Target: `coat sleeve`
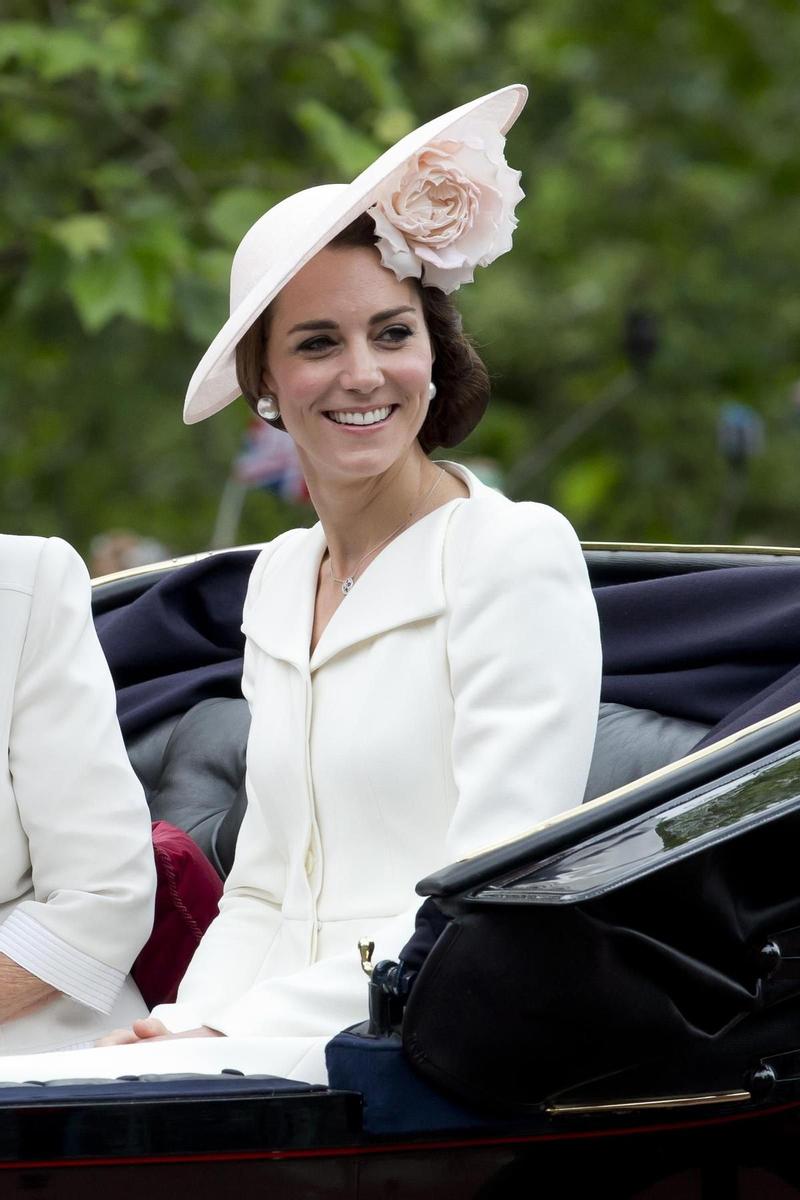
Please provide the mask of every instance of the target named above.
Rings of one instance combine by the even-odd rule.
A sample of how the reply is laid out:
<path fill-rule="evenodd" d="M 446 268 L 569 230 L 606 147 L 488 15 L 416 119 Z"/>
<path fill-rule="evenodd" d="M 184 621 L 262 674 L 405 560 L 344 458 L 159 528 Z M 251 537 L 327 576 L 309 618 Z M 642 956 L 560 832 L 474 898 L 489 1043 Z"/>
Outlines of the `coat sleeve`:
<path fill-rule="evenodd" d="M 446 839 L 446 856 L 449 860 L 478 852 L 487 845 L 519 837 L 541 820 L 581 802 L 590 761 L 599 704 L 600 648 L 597 615 L 580 547 L 570 525 L 556 512 L 538 504 L 513 505 L 494 497 L 458 508 L 446 546 L 444 570 L 448 614 L 447 652 L 454 706 L 453 757 L 458 799 Z M 366 1016 L 368 988 L 354 950 L 315 962 L 288 976 L 259 980 L 232 1000 L 214 1007 L 212 995 L 206 996 L 201 1021 L 230 1036 L 326 1037 Z M 412 933 L 420 901 L 410 888 L 407 910 L 363 931 L 376 942 L 375 959 L 395 958 Z M 270 921 L 271 905 L 263 906 L 264 933 Z"/>
<path fill-rule="evenodd" d="M 499 497 L 490 496 L 456 511 L 447 543 L 444 568 L 449 613 L 448 658 L 454 709 L 452 752 L 458 803 L 447 835 L 446 856 L 450 862 L 522 836 L 536 824 L 581 803 L 591 760 L 599 708 L 601 657 L 598 617 L 580 544 L 567 520 L 548 506 L 531 503 L 512 504 Z"/>
<path fill-rule="evenodd" d="M 33 899 L 22 900 L 0 928 L 0 951 L 60 991 L 102 1013 L 110 1011 L 132 963 L 152 929 L 155 876 L 148 811 L 142 790 L 128 760 L 117 721 L 113 683 L 92 623 L 88 574 L 77 554 L 61 539 L 43 541 L 30 603 L 28 625 L 17 677 L 9 742 L 9 766 L 19 818 L 29 842 Z"/>

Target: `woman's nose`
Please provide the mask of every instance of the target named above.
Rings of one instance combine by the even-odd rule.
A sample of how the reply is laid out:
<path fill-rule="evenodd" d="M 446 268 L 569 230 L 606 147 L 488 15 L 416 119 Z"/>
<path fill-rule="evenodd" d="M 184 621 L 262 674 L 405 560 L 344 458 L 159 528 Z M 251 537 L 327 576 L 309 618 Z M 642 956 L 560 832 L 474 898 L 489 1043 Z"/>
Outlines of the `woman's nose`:
<path fill-rule="evenodd" d="M 383 373 L 371 348 L 365 344 L 360 344 L 349 347 L 341 374 L 341 383 L 344 390 L 368 394 L 380 387 L 384 381 Z"/>

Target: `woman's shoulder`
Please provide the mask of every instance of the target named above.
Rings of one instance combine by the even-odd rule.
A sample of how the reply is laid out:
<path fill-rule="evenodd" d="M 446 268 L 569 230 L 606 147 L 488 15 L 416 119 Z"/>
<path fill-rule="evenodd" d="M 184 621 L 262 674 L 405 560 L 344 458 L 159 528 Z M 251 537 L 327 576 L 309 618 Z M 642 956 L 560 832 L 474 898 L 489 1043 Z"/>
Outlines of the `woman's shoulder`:
<path fill-rule="evenodd" d="M 509 635 L 525 639 L 539 623 L 554 630 L 571 630 L 572 638 L 581 628 L 595 646 L 597 615 L 583 550 L 569 521 L 558 511 L 545 504 L 529 501 L 513 502 L 500 495 L 487 495 L 487 488 L 463 503 L 453 515 L 444 561 L 444 591 L 454 630 L 482 630 L 479 636 L 487 646 Z M 477 635 L 469 633 L 472 645 Z"/>
<path fill-rule="evenodd" d="M 513 501 L 494 489 L 482 485 L 469 499 L 456 507 L 450 525 L 448 541 L 449 556 L 454 566 L 469 561 L 479 567 L 489 564 L 513 567 L 514 563 L 537 561 L 543 563 L 564 558 L 583 561 L 580 545 L 575 531 L 565 516 L 549 505 L 533 501 Z"/>
<path fill-rule="evenodd" d="M 89 579 L 85 565 L 75 549 L 61 538 L 0 534 L 0 588 L 33 594 L 34 590 L 44 587 L 61 588 L 68 579 L 85 581 Z"/>
<path fill-rule="evenodd" d="M 304 528 L 293 528 L 277 536 L 263 546 L 254 563 L 248 583 L 248 601 L 258 593 L 266 576 L 275 570 L 279 570 L 285 561 L 285 557 L 294 550 L 300 548 L 311 535 L 311 530 Z"/>

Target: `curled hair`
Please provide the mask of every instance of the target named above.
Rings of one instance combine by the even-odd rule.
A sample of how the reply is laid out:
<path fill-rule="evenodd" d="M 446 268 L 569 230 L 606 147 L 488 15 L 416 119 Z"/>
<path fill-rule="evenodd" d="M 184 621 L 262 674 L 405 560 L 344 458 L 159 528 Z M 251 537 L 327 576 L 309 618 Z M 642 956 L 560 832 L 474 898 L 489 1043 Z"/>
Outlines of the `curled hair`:
<path fill-rule="evenodd" d="M 432 375 L 437 391 L 418 435 L 421 448 L 427 454 L 439 447 L 455 447 L 475 428 L 486 409 L 490 389 L 488 371 L 467 335 L 463 332 L 460 314 L 451 299 L 438 288 L 424 287 L 414 280 L 419 292 L 424 317 L 434 355 Z M 255 412 L 257 400 L 261 393 L 261 380 L 266 356 L 270 321 L 270 309 L 266 308 L 236 345 L 236 369 L 239 385 L 248 404 Z M 330 247 L 374 247 L 376 240 L 374 225 L 368 214 L 364 212 L 329 243 Z M 282 421 L 272 422 L 277 428 L 283 428 Z"/>

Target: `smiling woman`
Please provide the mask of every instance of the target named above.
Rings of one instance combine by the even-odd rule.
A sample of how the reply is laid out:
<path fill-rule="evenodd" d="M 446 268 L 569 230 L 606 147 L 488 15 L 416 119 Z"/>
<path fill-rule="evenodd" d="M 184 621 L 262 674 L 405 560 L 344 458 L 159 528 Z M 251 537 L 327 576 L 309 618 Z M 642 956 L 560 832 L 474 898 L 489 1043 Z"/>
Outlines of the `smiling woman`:
<path fill-rule="evenodd" d="M 410 283 L 398 281 L 382 267 L 374 247 L 340 249 L 325 248 L 287 284 L 275 302 L 261 366 L 261 391 L 276 396 L 285 430 L 293 437 L 312 495 L 335 474 L 376 476 L 410 451 L 427 413 L 433 354 L 420 301 Z M 298 322 L 297 317 L 311 310 L 326 316 Z"/>
<path fill-rule="evenodd" d="M 598 710 L 600 655 L 597 617 L 579 544 L 566 520 L 544 505 L 511 503 L 455 463 L 430 461 L 432 448 L 455 445 L 473 428 L 487 404 L 488 379 L 447 294 L 510 247 L 520 185 L 503 158 L 504 135 L 522 107 L 526 89 L 516 86 L 483 97 L 425 125 L 391 149 L 351 184 L 314 188 L 287 199 L 264 215 L 244 237 L 232 267 L 232 314 L 191 378 L 184 414 L 189 423 L 210 415 L 243 393 L 258 415 L 279 422 L 293 438 L 320 523 L 284 534 L 265 547 L 253 569 L 244 610 L 245 654 L 242 686 L 252 716 L 247 755 L 247 809 L 218 915 L 199 946 L 175 1002 L 110 1039 L 121 1044 L 71 1057 L 64 1074 L 230 1066 L 321 1082 L 326 1079 L 325 1045 L 337 1031 L 367 1017 L 367 991 L 357 943 L 367 938 L 379 958 L 396 958 L 415 927 L 415 881 L 436 867 L 521 835 L 538 821 L 581 802 L 588 771 Z"/>
<path fill-rule="evenodd" d="M 406 322 L 392 320 L 421 309 L 432 350 L 431 377 L 434 389 L 428 393 L 429 403 L 423 424 L 417 436 L 422 450 L 427 454 L 438 448 L 456 446 L 470 434 L 485 412 L 490 393 L 488 373 L 467 335 L 463 331 L 461 317 L 453 302 L 439 288 L 423 287 L 413 275 L 407 282 L 412 287 L 413 301 L 374 315 L 372 322 L 375 326 L 393 322 L 383 333 L 384 340 L 401 344 L 412 334 Z M 263 377 L 267 343 L 273 315 L 272 305 L 255 322 L 236 346 L 236 373 L 243 394 L 256 414 L 258 399 L 263 395 L 265 383 Z M 365 249 L 374 251 L 377 235 L 373 219 L 365 213 L 358 217 L 329 243 L 330 250 Z M 332 324 L 321 319 L 310 323 L 310 332 L 329 332 Z M 275 425 L 284 429 L 279 415 Z M 341 255 L 333 268 L 341 266 Z"/>

